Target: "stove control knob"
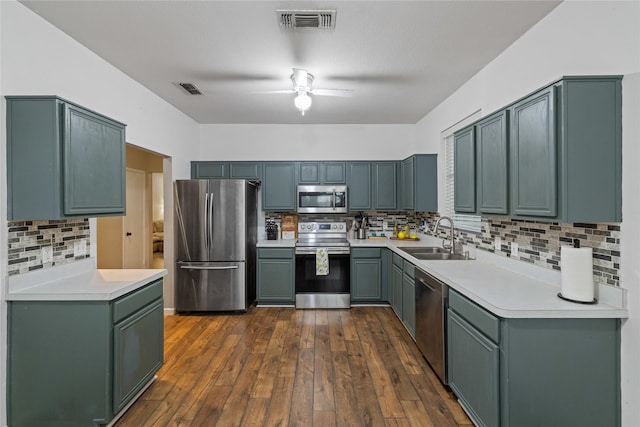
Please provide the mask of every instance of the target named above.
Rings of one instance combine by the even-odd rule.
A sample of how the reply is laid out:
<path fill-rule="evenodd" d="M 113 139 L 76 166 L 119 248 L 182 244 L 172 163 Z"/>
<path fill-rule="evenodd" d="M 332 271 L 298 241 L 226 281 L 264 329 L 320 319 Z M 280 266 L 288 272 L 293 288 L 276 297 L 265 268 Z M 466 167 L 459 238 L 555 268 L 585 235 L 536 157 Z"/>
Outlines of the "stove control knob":
<path fill-rule="evenodd" d="M 339 228 L 341 231 L 344 227 L 344 225 L 342 224 L 340 224 Z"/>

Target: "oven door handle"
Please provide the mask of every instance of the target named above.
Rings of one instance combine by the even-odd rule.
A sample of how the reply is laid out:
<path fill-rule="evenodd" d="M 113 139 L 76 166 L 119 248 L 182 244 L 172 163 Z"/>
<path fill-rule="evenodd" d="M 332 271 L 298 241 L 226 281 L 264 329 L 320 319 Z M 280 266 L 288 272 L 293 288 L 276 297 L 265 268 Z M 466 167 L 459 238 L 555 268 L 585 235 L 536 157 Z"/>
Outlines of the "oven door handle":
<path fill-rule="evenodd" d="M 349 246 L 344 248 L 328 248 L 327 255 L 350 255 L 350 250 Z M 311 248 L 295 248 L 295 255 L 315 255 L 318 248 L 313 247 Z"/>

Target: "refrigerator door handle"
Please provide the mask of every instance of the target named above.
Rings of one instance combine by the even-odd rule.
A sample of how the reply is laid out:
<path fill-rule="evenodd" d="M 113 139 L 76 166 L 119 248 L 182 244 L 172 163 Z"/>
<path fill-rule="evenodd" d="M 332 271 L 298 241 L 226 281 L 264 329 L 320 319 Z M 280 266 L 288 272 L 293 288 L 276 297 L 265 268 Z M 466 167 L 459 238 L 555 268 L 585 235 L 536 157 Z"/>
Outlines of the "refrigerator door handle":
<path fill-rule="evenodd" d="M 239 267 L 238 265 L 230 266 L 199 266 L 187 265 L 183 265 L 179 267 L 182 269 L 197 270 L 227 270 L 238 269 Z"/>
<path fill-rule="evenodd" d="M 208 219 L 209 217 L 209 195 L 208 191 L 205 195 L 204 217 L 205 225 L 205 248 L 209 248 L 210 244 L 209 237 L 209 229 L 208 231 L 209 223 Z"/>
<path fill-rule="evenodd" d="M 213 232 L 213 219 L 214 213 L 213 215 L 214 203 L 214 194 L 212 193 L 208 193 L 210 202 L 209 210 L 208 215 L 208 236 L 210 244 L 209 243 L 209 248 L 211 248 L 213 244 L 213 237 L 214 239 Z"/>

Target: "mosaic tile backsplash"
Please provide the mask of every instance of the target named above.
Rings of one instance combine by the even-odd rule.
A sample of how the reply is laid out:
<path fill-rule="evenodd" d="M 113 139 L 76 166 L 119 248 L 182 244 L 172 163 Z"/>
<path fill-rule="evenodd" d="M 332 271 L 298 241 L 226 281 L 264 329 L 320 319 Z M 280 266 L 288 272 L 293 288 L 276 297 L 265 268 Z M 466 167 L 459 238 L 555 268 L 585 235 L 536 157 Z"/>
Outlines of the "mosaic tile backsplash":
<path fill-rule="evenodd" d="M 34 270 L 66 264 L 89 257 L 90 251 L 90 227 L 88 219 L 76 219 L 72 220 L 30 221 L 17 221 L 8 223 L 8 275 L 22 274 Z M 74 257 L 74 243 L 82 241 L 86 244 L 86 254 Z M 50 262 L 43 262 L 43 250 L 46 246 L 52 248 L 52 258 Z"/>
<path fill-rule="evenodd" d="M 573 240 L 578 238 L 581 247 L 593 247 L 593 270 L 595 283 L 620 286 L 620 223 L 550 223 L 497 218 L 483 217 L 481 221 L 481 233 L 456 230 L 456 239 L 464 244 L 505 257 L 511 257 L 511 244 L 515 242 L 518 246 L 518 256 L 514 259 L 557 271 L 561 270 L 560 246 L 573 245 Z M 362 212 L 368 219 L 370 233 L 389 232 L 395 225 L 402 226 L 409 225 L 410 229 L 434 235 L 433 228 L 438 218 L 438 214 L 403 212 L 386 212 Z M 299 220 L 315 220 L 346 221 L 349 226 L 353 220 L 354 216 L 341 216 L 338 220 L 336 216 L 301 216 Z M 446 238 L 449 234 L 449 227 L 439 229 L 438 237 Z M 494 241 L 498 237 L 502 240 L 499 252 L 494 249 Z M 274 219 L 277 223 L 280 217 L 276 214 L 269 214 L 266 219 Z"/>

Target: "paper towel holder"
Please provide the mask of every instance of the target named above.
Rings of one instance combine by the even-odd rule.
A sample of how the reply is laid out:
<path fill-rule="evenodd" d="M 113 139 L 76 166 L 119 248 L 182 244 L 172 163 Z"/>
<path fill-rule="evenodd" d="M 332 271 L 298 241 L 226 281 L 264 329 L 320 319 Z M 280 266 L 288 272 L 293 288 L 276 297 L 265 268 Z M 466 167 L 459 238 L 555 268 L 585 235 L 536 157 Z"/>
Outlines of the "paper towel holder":
<path fill-rule="evenodd" d="M 560 293 L 558 293 L 557 296 L 562 299 L 566 301 L 582 304 L 588 304 L 586 305 L 593 304 L 597 304 L 597 299 L 595 298 L 591 301 L 581 301 L 568 298 L 564 296 Z"/>

